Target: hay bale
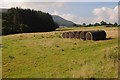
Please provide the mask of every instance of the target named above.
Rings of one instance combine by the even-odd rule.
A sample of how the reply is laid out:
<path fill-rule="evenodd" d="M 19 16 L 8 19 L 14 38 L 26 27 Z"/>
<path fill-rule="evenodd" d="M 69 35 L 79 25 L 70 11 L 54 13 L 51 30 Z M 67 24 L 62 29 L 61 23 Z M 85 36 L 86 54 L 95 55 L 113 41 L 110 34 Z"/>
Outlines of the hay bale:
<path fill-rule="evenodd" d="M 91 30 L 87 31 L 82 31 L 80 34 L 80 39 L 82 40 L 86 40 L 86 33 L 89 32 L 94 32 L 96 30 Z"/>
<path fill-rule="evenodd" d="M 73 31 L 74 35 L 79 31 Z"/>
<path fill-rule="evenodd" d="M 80 39 L 80 33 L 83 31 L 77 31 L 75 34 L 75 38 Z"/>
<path fill-rule="evenodd" d="M 69 32 L 69 38 L 74 38 L 74 32 Z"/>
<path fill-rule="evenodd" d="M 65 32 L 65 38 L 69 38 L 69 32 Z"/>
<path fill-rule="evenodd" d="M 102 40 L 106 39 L 106 32 L 103 30 L 99 30 L 95 31 L 88 31 L 86 34 L 86 40 Z"/>
<path fill-rule="evenodd" d="M 62 38 L 65 38 L 65 33 L 66 32 L 62 33 Z"/>
<path fill-rule="evenodd" d="M 86 33 L 89 31 L 82 31 L 80 34 L 80 39 L 82 40 L 86 40 Z"/>

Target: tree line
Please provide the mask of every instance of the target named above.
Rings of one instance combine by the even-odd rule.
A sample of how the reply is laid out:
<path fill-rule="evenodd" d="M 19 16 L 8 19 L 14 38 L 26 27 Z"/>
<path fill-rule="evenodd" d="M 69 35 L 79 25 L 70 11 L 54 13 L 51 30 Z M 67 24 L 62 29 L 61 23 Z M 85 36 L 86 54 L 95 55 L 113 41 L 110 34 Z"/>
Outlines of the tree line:
<path fill-rule="evenodd" d="M 11 8 L 6 11 L 8 12 L 2 12 L 2 33 L 3 35 L 10 34 L 30 32 L 40 32 L 53 31 L 59 26 L 55 23 L 54 22 L 51 15 L 49 13 L 45 13 L 41 11 L 37 11 L 29 9 L 24 9 L 16 7 L 17 8 Z"/>
<path fill-rule="evenodd" d="M 74 26 L 79 27 L 83 26 L 86 27 L 99 26 L 112 27 L 120 27 L 120 26 L 117 22 L 113 23 L 108 23 L 104 21 L 99 22 L 101 23 L 89 24 L 83 23 L 82 25 L 80 24 L 74 24 Z"/>

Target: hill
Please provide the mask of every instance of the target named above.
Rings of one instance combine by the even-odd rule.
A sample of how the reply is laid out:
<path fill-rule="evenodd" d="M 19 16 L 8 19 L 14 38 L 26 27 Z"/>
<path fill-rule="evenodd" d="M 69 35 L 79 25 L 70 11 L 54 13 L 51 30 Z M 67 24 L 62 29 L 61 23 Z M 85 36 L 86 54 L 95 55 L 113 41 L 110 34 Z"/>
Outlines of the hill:
<path fill-rule="evenodd" d="M 75 23 L 71 21 L 69 21 L 61 17 L 56 15 L 52 15 L 54 22 L 55 22 L 60 26 L 66 26 L 70 27 L 74 26 Z"/>
<path fill-rule="evenodd" d="M 83 27 L 79 28 L 60 28 L 53 32 L 39 33 L 28 33 L 18 34 L 12 35 L 2 36 L 2 41 L 3 41 L 1 50 L 3 51 L 2 54 L 3 63 L 2 64 L 2 71 L 3 78 L 117 78 L 118 76 L 118 29 L 116 28 L 94 27 L 85 28 L 87 27 Z M 101 29 L 107 31 L 107 38 L 111 38 L 112 39 L 97 41 L 82 41 L 78 39 L 65 39 L 60 37 L 62 32 L 70 30 L 72 31 L 75 30 L 96 30 Z"/>

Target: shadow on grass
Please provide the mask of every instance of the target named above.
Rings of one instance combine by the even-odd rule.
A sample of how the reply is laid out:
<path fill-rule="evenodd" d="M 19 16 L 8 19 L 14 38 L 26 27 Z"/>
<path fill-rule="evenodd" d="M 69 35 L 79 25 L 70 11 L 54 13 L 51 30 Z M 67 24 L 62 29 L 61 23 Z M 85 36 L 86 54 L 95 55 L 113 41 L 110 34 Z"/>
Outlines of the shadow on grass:
<path fill-rule="evenodd" d="M 104 40 L 111 40 L 116 38 L 107 38 Z"/>
<path fill-rule="evenodd" d="M 97 41 L 103 41 L 115 39 L 116 38 L 107 38 L 103 40 L 94 40 Z"/>

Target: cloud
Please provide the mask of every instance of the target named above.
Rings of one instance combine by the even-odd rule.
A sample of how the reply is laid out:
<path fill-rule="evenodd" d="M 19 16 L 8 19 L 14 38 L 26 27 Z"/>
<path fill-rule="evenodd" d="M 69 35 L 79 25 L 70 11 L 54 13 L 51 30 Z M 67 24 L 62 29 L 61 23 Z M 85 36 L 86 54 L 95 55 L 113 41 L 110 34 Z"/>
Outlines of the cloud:
<path fill-rule="evenodd" d="M 79 18 L 75 15 L 67 13 L 68 14 L 62 14 L 57 11 L 52 12 L 54 13 L 50 13 L 53 15 L 57 15 L 67 20 L 74 21 L 75 23 L 78 19 Z"/>
<path fill-rule="evenodd" d="M 64 2 L 59 2 L 61 3 L 55 2 L 2 2 L 4 3 L 0 3 L 0 8 L 8 8 L 15 7 L 28 8 L 32 9 L 39 10 L 46 12 L 48 12 L 52 10 L 63 9 L 64 9 L 65 5 L 64 6 Z"/>
<path fill-rule="evenodd" d="M 67 13 L 69 14 L 63 14 L 60 16 L 66 19 L 69 20 L 76 22 L 78 19 L 79 18 L 75 15 L 71 14 Z"/>
<path fill-rule="evenodd" d="M 106 8 L 108 7 L 95 8 L 93 11 L 94 16 L 95 14 L 96 20 L 97 21 L 104 20 L 105 21 L 115 23 L 113 22 L 118 22 L 118 6 L 114 7 L 116 8 Z"/>
<path fill-rule="evenodd" d="M 59 11 L 55 11 L 51 14 L 54 15 L 61 15 L 57 12 Z"/>

